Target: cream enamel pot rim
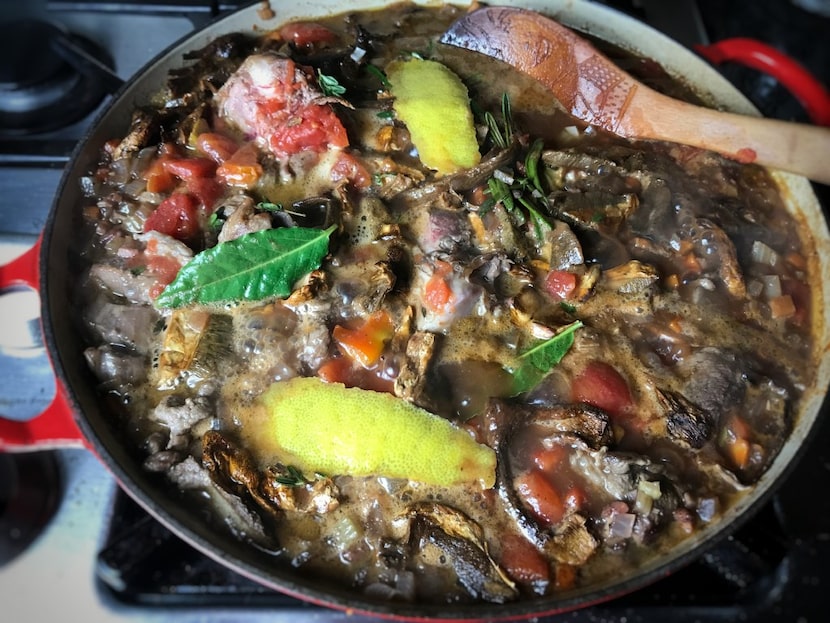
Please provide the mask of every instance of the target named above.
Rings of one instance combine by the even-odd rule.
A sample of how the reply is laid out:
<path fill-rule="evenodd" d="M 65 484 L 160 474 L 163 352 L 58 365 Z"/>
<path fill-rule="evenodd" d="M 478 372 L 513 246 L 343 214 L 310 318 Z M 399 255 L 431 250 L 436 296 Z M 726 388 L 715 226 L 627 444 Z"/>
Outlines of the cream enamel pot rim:
<path fill-rule="evenodd" d="M 165 485 L 142 469 L 137 449 L 124 446 L 83 359 L 83 346 L 68 314 L 74 277 L 70 259 L 81 196 L 78 180 L 96 160 L 99 148 L 108 139 L 125 133 L 133 108 L 159 89 L 170 69 L 184 64 L 183 53 L 201 48 L 218 36 L 235 31 L 263 31 L 295 18 L 311 18 L 353 10 L 381 7 L 388 3 L 377 0 L 312 0 L 302 3 L 258 2 L 222 18 L 183 39 L 156 58 L 118 91 L 76 150 L 65 172 L 38 247 L 12 268 L 4 267 L 1 288 L 24 282 L 39 288 L 43 329 L 60 390 L 55 402 L 43 415 L 25 424 L 0 421 L 0 449 L 13 450 L 81 443 L 93 451 L 131 497 L 169 529 L 208 556 L 258 582 L 302 599 L 338 609 L 400 619 L 487 620 L 528 617 L 565 611 L 597 603 L 643 587 L 699 556 L 704 548 L 734 530 L 758 508 L 785 477 L 816 424 L 830 376 L 830 302 L 824 284 L 830 284 L 830 234 L 813 190 L 807 179 L 776 173 L 792 208 L 815 235 L 816 252 L 809 262 L 817 277 L 815 328 L 821 357 L 816 385 L 807 391 L 804 411 L 799 415 L 793 433 L 767 473 L 728 517 L 628 576 L 561 597 L 557 595 L 502 605 L 437 605 L 376 602 L 344 588 L 309 579 L 275 566 L 272 558 L 227 534 L 213 531 Z M 757 114 L 747 100 L 705 62 L 675 42 L 634 19 L 597 4 L 576 0 L 502 0 L 499 4 L 522 6 L 543 12 L 566 25 L 640 55 L 657 60 L 669 73 L 694 88 L 705 102 L 742 114 Z"/>

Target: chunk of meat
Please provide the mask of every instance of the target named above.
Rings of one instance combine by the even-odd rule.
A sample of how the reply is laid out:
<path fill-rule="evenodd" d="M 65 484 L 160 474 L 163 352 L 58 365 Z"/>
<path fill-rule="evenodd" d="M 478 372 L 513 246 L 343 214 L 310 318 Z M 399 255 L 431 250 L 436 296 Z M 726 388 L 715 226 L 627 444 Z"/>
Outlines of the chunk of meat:
<path fill-rule="evenodd" d="M 259 54 L 248 57 L 216 94 L 216 101 L 219 114 L 280 159 L 304 150 L 323 152 L 330 148 L 343 148 L 349 145 L 347 133 L 341 122 L 307 70 L 290 59 L 271 54 Z"/>
<path fill-rule="evenodd" d="M 256 212 L 253 199 L 246 195 L 236 195 L 224 203 L 223 207 L 226 218 L 218 237 L 218 242 L 224 242 L 235 239 L 247 234 L 265 230 L 271 228 L 271 217 L 266 212 Z"/>

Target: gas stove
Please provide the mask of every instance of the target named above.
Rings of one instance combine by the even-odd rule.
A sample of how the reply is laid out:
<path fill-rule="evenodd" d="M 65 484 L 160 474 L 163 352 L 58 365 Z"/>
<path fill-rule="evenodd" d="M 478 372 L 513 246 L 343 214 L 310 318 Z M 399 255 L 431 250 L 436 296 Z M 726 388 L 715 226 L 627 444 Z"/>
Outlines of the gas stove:
<path fill-rule="evenodd" d="M 0 598 L 9 621 L 44 621 L 70 616 L 89 621 L 259 622 L 358 621 L 370 619 L 308 605 L 253 583 L 191 549 L 137 507 L 89 451 L 74 449 L 0 456 Z M 222 13 L 249 3 L 190 0 L 129 3 L 90 0 L 25 3 L 0 0 L 0 51 L 5 59 L 29 55 L 46 36 L 57 38 L 56 48 L 84 77 L 71 76 L 60 61 L 27 62 L 20 74 L 4 62 L 0 76 L 0 265 L 31 247 L 42 229 L 65 163 L 111 92 L 170 44 Z M 810 621 L 824 620 L 830 551 L 830 423 L 825 421 L 785 484 L 754 516 L 729 538 L 680 571 L 644 589 L 604 604 L 549 619 L 573 621 L 644 622 Z M 688 46 L 735 36 L 755 37 L 793 56 L 827 85 L 830 80 L 830 51 L 824 39 L 830 25 L 828 2 L 820 0 L 721 3 L 710 0 L 684 0 L 673 3 L 633 0 L 602 2 L 648 22 Z M 55 384 L 37 325 L 37 297 L 29 291 L 0 293 L 0 413 L 15 419 L 29 419 L 50 403 Z M 719 69 L 767 116 L 807 122 L 805 109 L 773 79 L 745 67 L 726 65 Z M 823 205 L 830 206 L 828 187 L 815 186 Z M 46 75 L 53 83 L 40 93 L 36 81 Z M 46 117 L 31 116 L 26 107 L 43 108 Z"/>

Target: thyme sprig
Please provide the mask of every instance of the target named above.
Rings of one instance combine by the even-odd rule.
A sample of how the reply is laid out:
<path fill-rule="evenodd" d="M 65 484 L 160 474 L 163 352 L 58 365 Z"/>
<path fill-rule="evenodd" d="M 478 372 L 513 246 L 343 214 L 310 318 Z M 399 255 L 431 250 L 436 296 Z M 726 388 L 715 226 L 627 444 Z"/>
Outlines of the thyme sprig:
<path fill-rule="evenodd" d="M 323 94 L 327 96 L 340 97 L 346 93 L 346 88 L 340 84 L 334 76 L 324 74 L 318 69 L 317 75 L 318 77 L 318 83 Z"/>

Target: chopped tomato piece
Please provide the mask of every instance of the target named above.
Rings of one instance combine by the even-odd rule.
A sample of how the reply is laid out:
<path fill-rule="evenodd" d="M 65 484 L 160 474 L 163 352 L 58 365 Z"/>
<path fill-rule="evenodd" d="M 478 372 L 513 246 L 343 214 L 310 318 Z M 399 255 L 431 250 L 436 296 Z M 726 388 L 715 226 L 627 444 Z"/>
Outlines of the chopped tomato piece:
<path fill-rule="evenodd" d="M 527 585 L 531 585 L 541 593 L 550 581 L 550 568 L 546 559 L 530 542 L 518 535 L 512 534 L 505 534 L 501 536 L 502 549 L 499 562 L 507 574 L 515 581 Z"/>
<path fill-rule="evenodd" d="M 343 180 L 347 180 L 353 183 L 356 188 L 363 189 L 368 188 L 371 184 L 371 176 L 363 164 L 358 158 L 351 154 L 346 152 L 341 152 L 332 168 L 331 173 L 332 181 L 337 182 Z"/>
<path fill-rule="evenodd" d="M 287 24 L 279 29 L 278 33 L 281 39 L 291 43 L 300 48 L 323 44 L 331 43 L 337 40 L 337 35 L 330 29 L 320 24 L 312 22 L 296 22 Z"/>
<path fill-rule="evenodd" d="M 155 255 L 147 258 L 147 269 L 156 277 L 159 284 L 165 286 L 171 283 L 181 269 L 181 264 L 174 258 L 162 255 Z"/>
<path fill-rule="evenodd" d="M 384 377 L 378 368 L 368 370 L 354 363 L 349 357 L 341 356 L 335 356 L 323 363 L 317 370 L 317 376 L 324 381 L 340 383 L 348 387 L 358 387 L 369 390 L 388 393 L 394 393 L 394 380 Z"/>
<path fill-rule="evenodd" d="M 254 143 L 248 143 L 241 147 L 227 160 L 219 166 L 216 172 L 217 177 L 227 185 L 248 188 L 252 188 L 263 174 L 263 169 L 258 160 L 258 151 Z"/>
<path fill-rule="evenodd" d="M 165 169 L 164 164 L 170 157 L 163 155 L 152 161 L 143 174 L 143 178 L 147 181 L 147 191 L 155 193 L 162 193 L 171 191 L 176 183 L 175 176 Z"/>
<path fill-rule="evenodd" d="M 187 181 L 186 185 L 188 192 L 199 200 L 206 212 L 211 213 L 214 205 L 223 193 L 223 186 L 213 178 L 194 178 Z"/>
<path fill-rule="evenodd" d="M 155 211 L 150 214 L 144 225 L 144 232 L 156 231 L 173 237 L 184 242 L 192 241 L 200 232 L 198 208 L 198 200 L 193 196 L 186 193 L 174 193 L 159 204 Z"/>
<path fill-rule="evenodd" d="M 426 307 L 433 312 L 440 313 L 446 312 L 448 307 L 452 304 L 454 295 L 446 277 L 451 273 L 451 267 L 449 263 L 440 261 L 436 263 L 434 272 L 425 285 L 423 301 Z"/>
<path fill-rule="evenodd" d="M 365 368 L 370 368 L 377 363 L 385 347 L 386 342 L 394 335 L 394 328 L 390 315 L 385 311 L 379 311 L 368 317 L 362 325 L 354 329 L 347 328 L 341 325 L 335 326 L 332 336 L 342 352 Z"/>
<path fill-rule="evenodd" d="M 343 148 L 349 145 L 347 133 L 339 118 L 328 104 L 311 104 L 293 111 L 291 118 L 286 123 L 274 128 L 269 138 L 269 143 L 273 151 L 278 154 L 293 154 L 305 150 L 324 152 L 328 147 Z"/>
<path fill-rule="evenodd" d="M 576 402 L 584 402 L 600 408 L 613 416 L 620 416 L 629 412 L 633 404 L 630 390 L 626 381 L 614 367 L 602 361 L 593 360 L 585 368 L 574 380 L 572 386 L 572 399 Z"/>
<path fill-rule="evenodd" d="M 568 450 L 564 445 L 554 444 L 550 448 L 542 447 L 532 455 L 533 464 L 544 473 L 554 473 L 562 464 L 568 460 Z"/>
<path fill-rule="evenodd" d="M 587 500 L 586 492 L 579 486 L 573 485 L 567 491 L 564 497 L 565 507 L 574 511 L 578 511 L 585 507 Z"/>
<path fill-rule="evenodd" d="M 532 513 L 538 520 L 549 526 L 557 525 L 562 519 L 565 513 L 565 505 L 560 494 L 542 472 L 538 470 L 532 470 L 517 477 L 515 485 L 516 491 Z"/>
<path fill-rule="evenodd" d="M 341 383 L 347 385 L 351 385 L 352 368 L 352 364 L 350 360 L 344 357 L 334 357 L 324 362 L 318 369 L 317 374 L 323 381 L 330 382 Z"/>
<path fill-rule="evenodd" d="M 435 312 L 444 312 L 450 304 L 453 296 L 452 290 L 443 277 L 439 275 L 435 274 L 426 283 L 424 295 L 424 304 L 431 310 Z"/>
<path fill-rule="evenodd" d="M 231 156 L 240 148 L 235 140 L 223 134 L 211 132 L 206 132 L 199 135 L 196 141 L 196 148 L 203 153 L 219 165 L 232 157 Z"/>
<path fill-rule="evenodd" d="M 194 158 L 172 158 L 163 161 L 162 165 L 165 171 L 172 174 L 181 179 L 186 180 L 194 178 L 203 178 L 212 177 L 216 170 L 216 163 L 209 159 L 205 158 L 196 157 Z"/>
<path fill-rule="evenodd" d="M 544 288 L 554 299 L 565 300 L 570 299 L 576 287 L 577 283 L 577 276 L 570 272 L 563 270 L 553 270 L 545 277 Z"/>

